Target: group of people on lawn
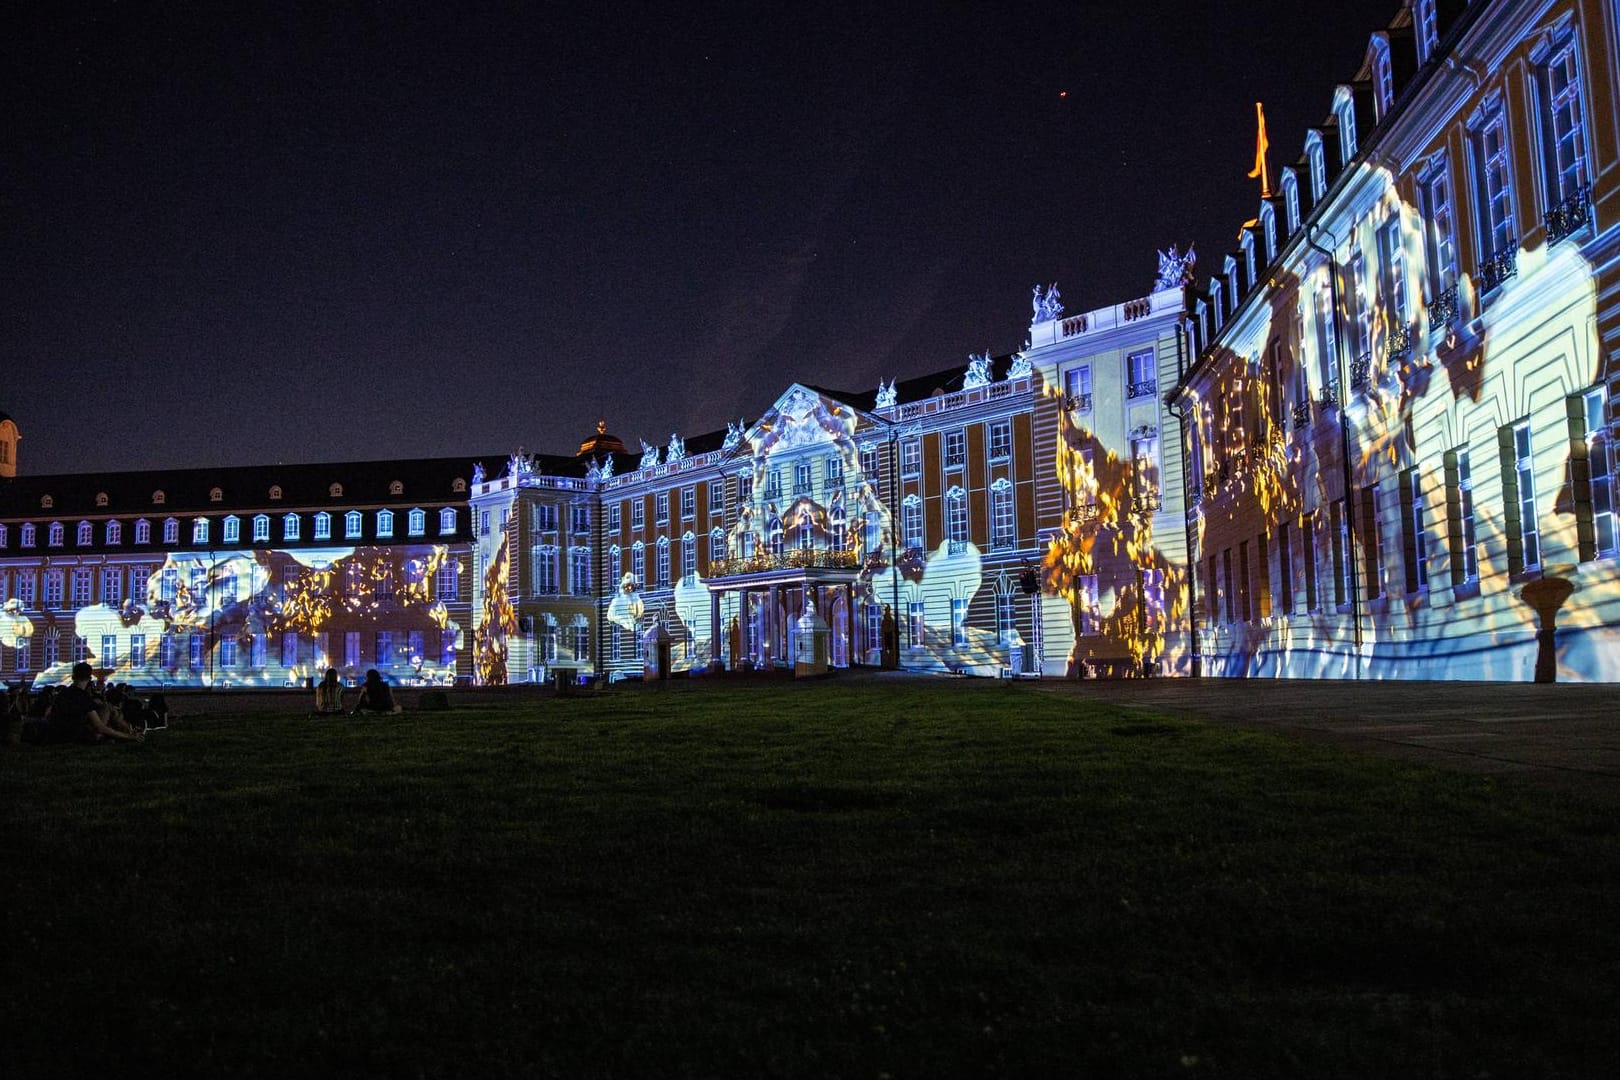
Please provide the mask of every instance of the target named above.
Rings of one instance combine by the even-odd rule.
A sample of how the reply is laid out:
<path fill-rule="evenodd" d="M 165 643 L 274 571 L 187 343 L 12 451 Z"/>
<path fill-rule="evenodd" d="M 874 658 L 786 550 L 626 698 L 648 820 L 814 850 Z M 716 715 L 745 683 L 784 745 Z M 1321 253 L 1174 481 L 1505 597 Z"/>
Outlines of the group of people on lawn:
<path fill-rule="evenodd" d="M 62 687 L 47 687 L 31 698 L 24 683 L 6 687 L 0 740 L 4 745 L 121 742 L 142 743 L 149 728 L 168 726 L 168 707 L 161 693 L 143 701 L 122 683 L 103 688 L 94 683 L 94 669 L 82 661 L 71 668 L 71 683 Z M 388 685 L 375 668 L 368 671 L 352 711 L 344 708 L 344 688 L 335 669 L 328 669 L 316 689 L 316 715 L 358 715 L 364 713 L 399 713 L 401 709 Z"/>

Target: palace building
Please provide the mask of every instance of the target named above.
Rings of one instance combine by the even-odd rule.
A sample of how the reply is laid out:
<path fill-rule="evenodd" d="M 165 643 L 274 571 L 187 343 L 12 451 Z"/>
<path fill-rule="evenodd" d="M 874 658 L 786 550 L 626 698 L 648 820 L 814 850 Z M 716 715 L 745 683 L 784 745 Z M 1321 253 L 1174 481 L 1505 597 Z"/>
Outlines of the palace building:
<path fill-rule="evenodd" d="M 1195 621 L 1203 673 L 1238 676 L 1615 680 L 1620 677 L 1620 548 L 1617 544 L 1613 448 L 1620 307 L 1616 302 L 1620 201 L 1616 122 L 1616 7 L 1607 0 L 1538 3 L 1413 0 L 1371 41 L 1356 77 L 1334 89 L 1326 119 L 1306 133 L 1300 157 L 1281 169 L 1224 263 L 1190 299 L 1191 359 L 1169 399 L 1186 420 Z"/>

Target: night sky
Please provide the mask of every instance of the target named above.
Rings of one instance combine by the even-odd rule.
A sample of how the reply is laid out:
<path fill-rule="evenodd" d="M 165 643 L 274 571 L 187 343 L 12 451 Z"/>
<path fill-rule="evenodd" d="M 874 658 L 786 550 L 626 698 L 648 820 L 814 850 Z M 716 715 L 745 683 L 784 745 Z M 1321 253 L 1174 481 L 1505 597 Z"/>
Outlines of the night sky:
<path fill-rule="evenodd" d="M 1274 165 L 1292 159 L 1399 0 L 1298 4 L 768 5 L 749 12 L 602 6 L 579 18 L 570 5 L 325 5 L 39 4 L 12 14 L 0 53 L 7 150 L 0 155 L 5 319 L 0 324 L 0 405 L 20 426 L 25 474 L 528 451 L 570 454 L 600 416 L 630 445 L 752 421 L 793 381 L 857 390 L 1017 348 L 1026 337 L 1031 284 L 1057 281 L 1070 312 L 1144 295 L 1156 271 L 1155 248 L 1196 240 L 1204 271 L 1215 266 L 1255 207 L 1253 102 L 1266 102 Z"/>

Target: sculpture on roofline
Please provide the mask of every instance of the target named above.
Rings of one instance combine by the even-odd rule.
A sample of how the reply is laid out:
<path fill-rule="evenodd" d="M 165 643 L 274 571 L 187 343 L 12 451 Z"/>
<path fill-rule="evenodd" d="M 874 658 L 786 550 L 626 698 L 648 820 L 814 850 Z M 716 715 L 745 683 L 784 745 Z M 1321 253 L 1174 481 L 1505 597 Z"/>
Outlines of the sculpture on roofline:
<path fill-rule="evenodd" d="M 728 452 L 734 449 L 743 439 L 746 426 L 746 422 L 741 417 L 735 425 L 728 421 L 726 434 L 723 446 L 723 451 Z"/>
<path fill-rule="evenodd" d="M 969 358 L 970 362 L 963 383 L 964 389 L 969 390 L 980 388 L 987 385 L 992 381 L 991 374 L 991 357 L 988 351 L 981 355 L 970 354 Z"/>
<path fill-rule="evenodd" d="M 472 475 L 472 482 L 474 485 L 483 484 L 486 479 L 485 469 L 482 462 L 474 463 Z"/>
<path fill-rule="evenodd" d="M 672 463 L 686 459 L 686 450 L 684 444 L 684 440 L 680 439 L 676 433 L 672 432 L 665 457 L 666 461 Z"/>
<path fill-rule="evenodd" d="M 1060 317 L 1064 309 L 1057 285 L 1053 282 L 1043 290 L 1039 284 L 1035 285 L 1032 292 L 1033 322 L 1046 322 Z"/>
<path fill-rule="evenodd" d="M 507 466 L 507 476 L 519 479 L 533 475 L 536 471 L 534 463 L 524 452 L 523 448 L 519 447 L 510 457 Z"/>
<path fill-rule="evenodd" d="M 1026 354 L 1031 347 L 1030 342 L 1027 338 L 1022 350 L 1015 353 L 1012 358 L 1006 376 L 1008 382 L 1030 377 L 1032 373 L 1032 365 Z"/>
<path fill-rule="evenodd" d="M 880 379 L 876 400 L 876 407 L 881 409 L 893 407 L 897 402 L 897 392 L 895 386 L 895 381 L 892 377 L 886 384 Z"/>
<path fill-rule="evenodd" d="M 1196 255 L 1192 244 L 1185 253 L 1179 253 L 1176 245 L 1172 244 L 1168 251 L 1158 251 L 1158 274 L 1153 286 L 1153 292 L 1182 287 L 1192 282 L 1196 260 Z"/>
<path fill-rule="evenodd" d="M 649 444 L 644 440 L 640 440 L 642 452 L 639 468 L 644 469 L 655 467 L 659 464 L 659 449 Z"/>

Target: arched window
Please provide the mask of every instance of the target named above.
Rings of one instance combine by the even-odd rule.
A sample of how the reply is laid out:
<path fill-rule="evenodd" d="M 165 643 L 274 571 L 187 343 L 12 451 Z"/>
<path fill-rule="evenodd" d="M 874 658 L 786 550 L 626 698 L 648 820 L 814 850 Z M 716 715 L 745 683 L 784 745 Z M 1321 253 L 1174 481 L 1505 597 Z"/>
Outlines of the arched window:
<path fill-rule="evenodd" d="M 1370 40 L 1367 60 L 1372 79 L 1373 97 L 1376 121 L 1381 122 L 1387 114 L 1393 103 L 1394 93 L 1390 48 L 1387 33 L 1374 33 Z"/>
<path fill-rule="evenodd" d="M 845 550 L 848 545 L 847 514 L 841 502 L 830 511 L 829 518 L 830 541 L 833 549 L 839 551 Z"/>
<path fill-rule="evenodd" d="M 645 575 L 645 545 L 643 541 L 637 539 L 631 547 L 631 572 L 634 582 L 639 586 L 644 585 L 646 580 Z"/>
<path fill-rule="evenodd" d="M 392 538 L 394 529 L 394 512 L 388 509 L 378 510 L 376 517 L 376 535 L 380 538 Z"/>
<path fill-rule="evenodd" d="M 210 526 L 209 519 L 202 517 L 193 520 L 192 544 L 205 544 L 209 543 Z"/>
<path fill-rule="evenodd" d="M 106 507 L 109 503 L 109 497 L 105 491 L 96 493 L 95 500 L 96 507 Z"/>
<path fill-rule="evenodd" d="M 1309 170 L 1309 179 L 1312 208 L 1319 204 L 1326 191 L 1326 179 L 1325 154 L 1321 131 L 1313 128 L 1307 132 L 1305 142 L 1306 157 Z"/>
<path fill-rule="evenodd" d="M 395 496 L 403 494 L 403 490 L 404 486 L 402 482 L 396 479 L 390 482 L 389 487 L 389 494 Z"/>
<path fill-rule="evenodd" d="M 163 505 L 166 501 L 166 495 L 164 491 L 160 490 L 155 490 L 151 496 L 151 500 L 154 505 Z"/>
<path fill-rule="evenodd" d="M 1007 548 L 1015 546 L 1015 520 L 1013 506 L 1013 486 L 1007 478 L 1003 477 L 993 482 L 990 488 L 991 542 L 993 548 Z"/>
<path fill-rule="evenodd" d="M 121 543 L 122 531 L 122 527 L 120 522 L 116 520 L 109 520 L 105 526 L 105 542 L 109 545 L 117 545 Z"/>
<path fill-rule="evenodd" d="M 452 483 L 452 491 L 455 493 L 465 493 L 467 489 L 467 481 L 462 478 L 456 478 Z"/>
<path fill-rule="evenodd" d="M 270 541 L 270 517 L 265 514 L 257 514 L 252 520 L 253 539 L 254 543 L 264 543 Z"/>
<path fill-rule="evenodd" d="M 329 496 L 332 498 L 340 498 L 343 494 L 343 487 L 341 483 L 334 482 L 329 487 Z"/>
<path fill-rule="evenodd" d="M 1356 121 L 1353 94 L 1349 87 L 1341 85 L 1335 92 L 1333 111 L 1339 131 L 1340 161 L 1341 165 L 1348 165 L 1357 152 L 1357 138 Z"/>
<path fill-rule="evenodd" d="M 783 554 L 784 540 L 784 526 L 780 517 L 772 516 L 769 523 L 767 540 L 769 553 L 778 557 Z"/>
<path fill-rule="evenodd" d="M 1276 213 L 1273 205 L 1268 201 L 1262 205 L 1258 218 L 1263 239 L 1263 256 L 1262 265 L 1269 265 L 1277 257 L 1278 239 L 1276 225 Z"/>
<path fill-rule="evenodd" d="M 717 526 L 710 531 L 709 538 L 709 548 L 708 557 L 710 565 L 709 574 L 714 575 L 713 564 L 727 557 L 725 530 Z"/>
<path fill-rule="evenodd" d="M 425 535 L 426 513 L 420 508 L 412 508 L 408 514 L 408 534 L 413 537 Z"/>
<path fill-rule="evenodd" d="M 172 518 L 166 518 L 163 524 L 163 542 L 171 544 L 178 543 L 179 531 L 179 523 L 177 519 Z"/>
<path fill-rule="evenodd" d="M 622 560 L 622 552 L 620 546 L 615 544 L 611 546 L 608 553 L 609 559 L 609 572 L 613 587 L 618 588 L 621 580 L 623 571 Z"/>
<path fill-rule="evenodd" d="M 79 546 L 90 546 L 93 542 L 93 528 L 90 522 L 86 520 L 83 520 L 78 523 L 76 531 L 76 544 Z"/>
<path fill-rule="evenodd" d="M 32 523 L 26 523 L 21 526 L 20 533 L 20 545 L 25 548 L 31 548 L 35 546 L 36 542 L 36 526 Z"/>
<path fill-rule="evenodd" d="M 696 537 L 691 531 L 687 531 L 682 538 L 682 554 L 681 579 L 689 581 L 695 579 L 697 575 Z"/>
<path fill-rule="evenodd" d="M 956 553 L 960 545 L 965 544 L 968 538 L 968 511 L 965 491 L 959 486 L 954 486 L 946 493 L 947 527 L 947 539 L 951 542 L 952 554 Z"/>
<path fill-rule="evenodd" d="M 331 514 L 324 511 L 316 513 L 314 519 L 314 529 L 313 536 L 315 540 L 326 540 L 331 538 Z"/>
<path fill-rule="evenodd" d="M 660 536 L 657 542 L 656 559 L 656 582 L 659 587 L 667 587 L 671 580 L 671 561 L 670 542 L 668 536 Z"/>
<path fill-rule="evenodd" d="M 54 509 L 54 497 L 48 494 L 41 497 L 40 504 L 42 509 Z"/>
<path fill-rule="evenodd" d="M 1259 266 L 1256 253 L 1254 231 L 1246 227 L 1240 235 L 1240 246 L 1243 258 L 1240 273 L 1240 282 L 1239 297 L 1247 294 L 1253 287 L 1258 275 Z"/>
<path fill-rule="evenodd" d="M 1412 6 L 1416 45 L 1419 63 L 1425 63 L 1433 54 L 1438 44 L 1438 26 L 1436 10 L 1436 0 L 1414 0 Z"/>
<path fill-rule="evenodd" d="M 223 501 L 223 492 L 221 488 L 217 486 L 211 489 L 209 493 L 209 500 L 216 503 Z"/>
<path fill-rule="evenodd" d="M 234 515 L 228 515 L 223 519 L 222 528 L 222 543 L 233 544 L 240 542 L 240 522 L 238 517 Z"/>
<path fill-rule="evenodd" d="M 283 540 L 294 541 L 301 539 L 301 520 L 298 514 L 290 513 L 283 517 Z"/>
<path fill-rule="evenodd" d="M 1300 208 L 1298 182 L 1296 171 L 1292 168 L 1282 170 L 1281 184 L 1284 201 L 1284 238 L 1293 235 L 1300 228 Z"/>
<path fill-rule="evenodd" d="M 909 550 L 921 550 L 924 546 L 923 516 L 921 498 L 915 493 L 905 496 L 902 505 L 902 530 L 904 546 Z"/>
<path fill-rule="evenodd" d="M 282 488 L 278 485 L 272 485 L 269 489 L 269 499 L 272 501 L 280 501 L 283 496 Z"/>
<path fill-rule="evenodd" d="M 441 535 L 447 535 L 455 533 L 457 527 L 456 523 L 457 513 L 454 508 L 446 507 L 439 511 L 439 530 Z"/>
<path fill-rule="evenodd" d="M 135 522 L 134 542 L 137 544 L 146 544 L 150 542 L 150 523 L 147 519 L 141 518 Z"/>
<path fill-rule="evenodd" d="M 48 542 L 49 546 L 56 547 L 62 546 L 65 541 L 65 533 L 64 526 L 59 522 L 53 522 L 49 525 L 48 532 Z"/>
<path fill-rule="evenodd" d="M 345 539 L 354 539 L 361 538 L 363 534 L 363 517 L 360 512 L 351 510 L 344 515 Z"/>

